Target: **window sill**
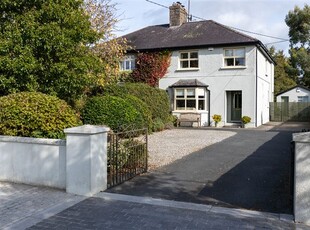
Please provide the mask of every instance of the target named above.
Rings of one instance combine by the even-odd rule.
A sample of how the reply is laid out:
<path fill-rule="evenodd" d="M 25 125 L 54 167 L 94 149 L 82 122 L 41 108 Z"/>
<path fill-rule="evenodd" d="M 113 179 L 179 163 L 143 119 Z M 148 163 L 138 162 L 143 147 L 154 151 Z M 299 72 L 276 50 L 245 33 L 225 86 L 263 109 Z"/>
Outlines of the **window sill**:
<path fill-rule="evenodd" d="M 125 73 L 130 73 L 135 69 L 130 69 L 132 70 L 119 70 L 120 72 Z"/>
<path fill-rule="evenodd" d="M 225 67 L 221 67 L 220 70 L 235 70 L 238 69 L 236 70 L 241 69 L 245 69 L 248 67 L 246 66 L 229 66 Z"/>
<path fill-rule="evenodd" d="M 199 68 L 187 68 L 185 69 L 178 69 L 174 71 L 177 72 L 181 72 L 194 71 L 198 71 L 201 69 Z"/>
<path fill-rule="evenodd" d="M 206 110 L 173 110 L 172 113 L 208 113 L 208 111 Z"/>

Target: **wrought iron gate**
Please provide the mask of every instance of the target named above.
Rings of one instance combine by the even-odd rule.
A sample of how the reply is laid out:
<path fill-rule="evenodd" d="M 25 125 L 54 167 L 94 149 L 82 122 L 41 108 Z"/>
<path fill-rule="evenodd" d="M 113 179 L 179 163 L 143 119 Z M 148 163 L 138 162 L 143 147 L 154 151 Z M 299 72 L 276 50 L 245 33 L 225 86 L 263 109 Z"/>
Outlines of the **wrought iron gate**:
<path fill-rule="evenodd" d="M 137 130 L 132 130 L 123 132 L 115 133 L 112 132 L 108 134 L 108 163 L 107 168 L 108 172 L 108 183 L 107 187 L 109 188 L 122 183 L 138 175 L 147 171 L 147 158 L 148 154 L 147 152 L 148 136 L 147 129 L 141 129 Z"/>

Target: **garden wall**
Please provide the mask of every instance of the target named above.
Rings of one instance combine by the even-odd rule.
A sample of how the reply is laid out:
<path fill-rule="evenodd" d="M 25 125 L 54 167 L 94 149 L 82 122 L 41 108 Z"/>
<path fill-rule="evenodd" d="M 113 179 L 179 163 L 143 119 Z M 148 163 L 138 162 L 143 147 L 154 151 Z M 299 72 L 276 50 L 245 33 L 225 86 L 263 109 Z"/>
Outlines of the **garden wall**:
<path fill-rule="evenodd" d="M 21 137 L 0 136 L 0 180 L 5 181 L 9 181 L 29 184 L 49 186 L 64 189 L 66 186 L 66 140 L 50 139 L 45 139 Z"/>
<path fill-rule="evenodd" d="M 90 196 L 106 189 L 107 187 L 107 133 L 110 129 L 108 127 L 100 126 L 84 125 L 78 127 L 70 128 L 63 130 L 66 134 L 66 140 L 52 139 L 47 139 L 20 137 L 0 136 L 0 181 L 8 181 L 36 185 L 41 185 L 64 189 L 69 193 L 80 195 Z"/>
<path fill-rule="evenodd" d="M 295 142 L 294 157 L 295 168 L 294 171 L 294 211 L 295 221 L 303 223 L 310 224 L 310 208 L 309 204 L 310 202 L 310 166 L 309 168 L 310 162 L 310 132 L 306 132 L 304 133 L 299 133 L 293 134 L 293 141 Z"/>

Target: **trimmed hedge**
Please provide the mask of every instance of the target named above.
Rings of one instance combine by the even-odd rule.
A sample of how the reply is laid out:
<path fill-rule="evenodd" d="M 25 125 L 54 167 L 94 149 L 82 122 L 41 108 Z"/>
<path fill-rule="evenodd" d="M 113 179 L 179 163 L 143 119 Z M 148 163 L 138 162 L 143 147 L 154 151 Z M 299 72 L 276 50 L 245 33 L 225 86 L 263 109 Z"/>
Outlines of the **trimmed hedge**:
<path fill-rule="evenodd" d="M 128 100 L 127 101 L 136 109 L 141 113 L 143 120 L 143 128 L 147 128 L 146 127 L 150 130 L 151 130 L 152 124 L 152 115 L 147 105 L 143 101 L 136 97 L 132 95 L 127 95 L 121 98 Z"/>
<path fill-rule="evenodd" d="M 131 104 L 132 102 L 128 99 L 124 99 L 119 97 L 113 96 L 97 96 L 88 99 L 83 110 L 83 118 L 84 124 L 103 125 L 109 126 L 112 130 L 117 131 L 122 131 L 127 130 L 128 127 L 141 128 L 144 126 L 143 115 Z"/>
<path fill-rule="evenodd" d="M 167 94 L 164 90 L 152 87 L 142 83 L 128 83 L 121 85 L 107 85 L 104 89 L 103 95 L 112 95 L 116 96 L 125 97 L 125 95 L 132 95 L 138 98 L 146 104 L 152 115 L 152 120 L 159 119 L 165 124 L 170 121 L 170 114 L 169 99 Z"/>
<path fill-rule="evenodd" d="M 45 138 L 64 138 L 65 136 L 63 129 L 76 126 L 81 125 L 79 118 L 71 107 L 64 101 L 54 96 L 46 95 L 42 93 L 32 92 L 22 92 L 20 93 L 13 94 L 6 96 L 0 97 L 0 134 L 4 135 Z"/>

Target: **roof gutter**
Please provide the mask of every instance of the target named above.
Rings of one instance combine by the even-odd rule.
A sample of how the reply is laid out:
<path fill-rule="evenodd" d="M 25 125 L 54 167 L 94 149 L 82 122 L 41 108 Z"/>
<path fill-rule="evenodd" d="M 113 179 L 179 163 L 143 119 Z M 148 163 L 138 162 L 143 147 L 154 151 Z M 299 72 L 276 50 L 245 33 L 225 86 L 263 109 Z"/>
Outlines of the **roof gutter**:
<path fill-rule="evenodd" d="M 257 46 L 262 53 L 267 57 L 267 59 L 275 65 L 276 65 L 276 61 L 274 59 L 269 53 L 268 49 L 266 48 L 264 44 L 259 41 L 259 44 L 258 42 Z"/>
<path fill-rule="evenodd" d="M 167 47 L 141 48 L 134 48 L 126 51 L 129 53 L 146 52 L 165 51 L 173 51 L 177 50 L 177 51 L 181 50 L 196 49 L 214 47 L 214 48 L 223 47 L 234 47 L 238 46 L 255 45 L 259 45 L 259 44 L 258 40 L 257 42 L 248 42 L 230 43 L 213 44 L 195 45 L 188 45 L 171 47 Z"/>

